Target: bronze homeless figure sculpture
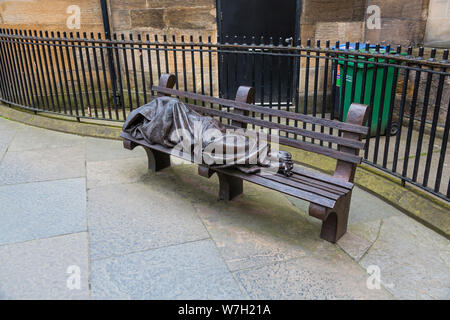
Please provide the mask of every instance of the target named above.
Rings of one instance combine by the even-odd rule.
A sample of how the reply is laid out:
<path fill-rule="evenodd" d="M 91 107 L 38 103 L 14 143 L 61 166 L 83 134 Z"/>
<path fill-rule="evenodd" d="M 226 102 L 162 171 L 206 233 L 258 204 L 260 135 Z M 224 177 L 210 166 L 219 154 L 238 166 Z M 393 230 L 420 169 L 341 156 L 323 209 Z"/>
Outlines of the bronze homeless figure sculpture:
<path fill-rule="evenodd" d="M 128 133 L 136 139 L 142 139 L 151 144 L 158 144 L 171 149 L 175 152 L 187 152 L 193 156 L 194 162 L 215 167 L 234 167 L 246 173 L 264 172 L 271 173 L 281 173 L 290 177 L 293 164 L 291 156 L 287 151 L 271 152 L 271 146 L 262 132 L 229 129 L 223 124 L 212 117 L 200 115 L 176 98 L 166 96 L 162 96 L 154 99 L 150 102 L 132 111 L 123 125 L 123 131 Z"/>
<path fill-rule="evenodd" d="M 322 220 L 321 238 L 334 243 L 346 232 L 356 166 L 363 160 L 358 151 L 365 148 L 365 142 L 360 140 L 370 131 L 365 125 L 370 111 L 367 105 L 352 103 L 349 109 L 346 122 L 328 119 L 260 106 L 253 104 L 254 89 L 246 86 L 240 86 L 237 91 L 235 100 L 229 100 L 171 88 L 176 84 L 176 76 L 169 74 L 162 74 L 157 86 L 151 88 L 157 95 L 153 101 L 131 112 L 124 125 L 121 135 L 124 148 L 131 150 L 141 145 L 147 153 L 149 169 L 154 172 L 170 167 L 170 155 L 190 161 L 198 164 L 198 175 L 209 179 L 213 174 L 217 174 L 219 185 L 219 199 L 228 201 L 243 193 L 243 182 L 245 181 L 283 193 L 309 202 L 309 215 Z M 324 174 L 301 167 L 293 167 L 291 155 L 287 152 L 275 150 L 279 145 L 328 157 L 336 160 L 336 168 L 333 175 Z M 183 103 L 171 97 L 176 97 L 199 101 L 202 105 Z M 269 130 L 271 132 L 246 130 L 248 124 Z M 297 139 L 278 134 L 276 130 L 304 137 Z M 285 123 L 268 121 L 266 117 L 277 117 L 286 119 Z M 314 130 L 314 125 L 323 127 L 321 132 Z M 313 124 L 313 130 L 308 129 L 304 124 Z M 303 122 L 304 126 L 298 126 L 297 121 Z M 213 108 L 219 104 L 224 108 Z M 323 128 L 330 128 L 329 133 Z M 343 134 L 337 135 L 337 130 Z M 310 142 L 304 138 L 311 138 Z M 330 148 L 333 144 L 337 148 Z"/>

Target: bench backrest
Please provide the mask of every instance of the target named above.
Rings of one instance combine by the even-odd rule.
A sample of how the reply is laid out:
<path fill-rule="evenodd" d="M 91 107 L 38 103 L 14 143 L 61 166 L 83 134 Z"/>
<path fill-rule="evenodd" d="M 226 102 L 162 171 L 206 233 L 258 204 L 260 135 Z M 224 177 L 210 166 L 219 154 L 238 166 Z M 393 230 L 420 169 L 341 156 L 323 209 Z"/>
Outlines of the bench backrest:
<path fill-rule="evenodd" d="M 231 100 L 202 95 L 195 93 L 172 89 L 175 82 L 175 76 L 166 74 L 161 77 L 159 86 L 153 86 L 152 90 L 161 95 L 167 95 L 176 96 L 195 103 L 184 103 L 197 112 L 205 115 L 229 119 L 231 123 L 230 127 L 245 128 L 248 124 L 270 129 L 274 129 L 295 135 L 319 141 L 337 144 L 339 149 L 333 149 L 320 144 L 312 143 L 285 136 L 278 136 L 280 144 L 320 154 L 354 164 L 360 163 L 362 159 L 359 155 L 359 150 L 364 148 L 365 144 L 360 138 L 368 133 L 368 128 L 362 125 L 366 121 L 367 111 L 367 106 L 358 104 L 351 104 L 347 118 L 349 122 L 341 122 L 282 110 L 263 107 L 252 104 L 254 100 L 254 88 L 242 86 L 238 89 L 236 100 Z M 298 126 L 298 122 L 332 128 L 343 133 L 339 136 L 311 130 Z M 267 118 L 285 119 L 284 123 L 265 120 Z M 259 118 L 250 114 L 260 114 Z M 213 105 L 221 106 L 219 109 Z M 197 104 L 199 100 L 201 104 Z"/>

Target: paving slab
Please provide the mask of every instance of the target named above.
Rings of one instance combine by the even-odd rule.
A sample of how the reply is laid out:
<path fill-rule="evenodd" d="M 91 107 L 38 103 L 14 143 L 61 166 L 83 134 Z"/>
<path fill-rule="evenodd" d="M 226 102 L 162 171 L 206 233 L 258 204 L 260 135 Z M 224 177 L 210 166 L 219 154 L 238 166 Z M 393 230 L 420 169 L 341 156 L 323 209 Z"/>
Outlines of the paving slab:
<path fill-rule="evenodd" d="M 88 236 L 86 232 L 56 237 L 0 246 L 0 299 L 89 299 L 88 277 L 89 273 L 88 262 Z M 79 290 L 77 286 L 77 280 L 70 276 L 75 276 L 78 270 L 80 275 Z"/>
<path fill-rule="evenodd" d="M 0 186 L 1 221 L 0 226 L 0 245 L 65 234 L 83 231 L 87 231 L 86 210 L 86 193 L 85 178 L 72 179 Z"/>
<path fill-rule="evenodd" d="M 338 241 L 338 245 L 355 260 L 359 261 L 377 238 L 379 230 L 382 220 L 389 217 L 402 215 L 403 214 L 390 205 L 384 202 L 375 196 L 356 187 L 353 189 L 347 233 Z M 309 202 L 287 196 L 287 199 L 293 203 L 310 223 L 315 225 L 320 229 L 322 221 L 308 215 Z"/>
<path fill-rule="evenodd" d="M 324 257 L 308 256 L 287 261 L 276 263 L 258 268 L 235 272 L 236 277 L 251 299 L 390 299 L 394 298 L 383 288 L 370 290 L 366 285 L 368 275 L 365 270 L 353 262 L 350 258 L 340 251 L 336 250 L 335 254 Z"/>
<path fill-rule="evenodd" d="M 20 127 L 26 127 L 26 126 L 18 122 L 12 121 L 8 119 L 4 118 L 3 119 L 0 115 L 0 130 L 15 130 L 19 128 Z"/>
<path fill-rule="evenodd" d="M 275 218 L 269 214 L 267 214 L 268 210 L 257 208 L 253 208 L 250 204 L 247 206 L 228 208 L 222 208 L 218 210 L 207 206 L 198 206 L 197 209 L 200 217 L 202 218 L 209 233 L 216 244 L 228 267 L 232 271 L 256 267 L 270 263 L 279 261 L 283 261 L 302 256 L 307 254 L 302 245 L 302 239 L 313 234 L 308 228 L 299 221 L 289 220 L 295 224 L 287 227 L 283 223 L 286 216 Z"/>
<path fill-rule="evenodd" d="M 450 242 L 374 196 L 358 188 L 354 188 L 348 231 L 335 246 L 319 238 L 321 221 L 307 215 L 309 203 L 251 184 L 244 183 L 244 194 L 230 202 L 218 201 L 218 181 L 216 176 L 206 179 L 198 175 L 196 166 L 172 158 L 172 166 L 155 174 L 148 174 L 146 154 L 141 147 L 131 151 L 123 149 L 122 142 L 66 135 L 29 127 L 0 118 L 0 299 L 31 298 L 88 298 L 87 277 L 89 273 L 87 259 L 92 259 L 92 292 L 95 298 L 146 299 L 260 298 L 265 299 L 386 299 L 393 298 L 450 299 Z M 81 266 L 82 290 L 67 290 L 68 265 Z M 382 283 L 381 290 L 367 288 L 368 267 L 379 267 Z M 402 194 L 398 202 L 414 203 Z M 86 200 L 88 207 L 88 224 L 86 228 Z M 89 230 L 90 245 L 87 239 L 85 229 Z M 419 211 L 427 211 L 418 204 Z"/>
<path fill-rule="evenodd" d="M 88 188 L 92 188 L 114 184 L 132 183 L 142 181 L 148 173 L 148 163 L 146 157 L 139 157 L 137 158 L 131 158 L 111 160 L 87 162 L 87 184 Z"/>
<path fill-rule="evenodd" d="M 73 147 L 44 149 L 29 150 L 12 152 L 8 151 L 0 164 L 0 184 L 12 184 L 52 180 L 81 177 L 85 176 L 85 150 L 84 145 L 78 145 Z"/>
<path fill-rule="evenodd" d="M 166 171 L 167 181 L 164 188 L 176 188 L 176 194 L 188 198 L 196 209 L 198 214 L 220 251 L 231 271 L 263 265 L 271 262 L 287 260 L 296 257 L 305 255 L 305 251 L 316 251 L 327 250 L 328 245 L 319 238 L 319 229 L 315 226 L 310 224 L 282 194 L 252 184 L 244 183 L 244 194 L 229 202 L 218 201 L 218 180 L 215 174 L 209 180 L 198 175 L 195 166 L 178 166 Z"/>
<path fill-rule="evenodd" d="M 158 181 L 152 185 L 145 183 L 110 185 L 92 189 L 88 191 L 88 208 L 91 258 L 96 259 L 175 244 L 207 238 L 209 236 L 188 199 L 181 198 L 175 194 L 168 191 L 158 192 L 163 181 Z M 158 175 L 153 175 L 154 180 L 158 179 Z"/>
<path fill-rule="evenodd" d="M 354 223 L 348 226 L 347 231 L 342 237 L 342 238 L 338 240 L 337 245 L 341 248 L 355 260 L 360 261 L 362 257 L 366 254 L 379 235 L 379 231 L 384 220 L 372 220 L 374 221 L 362 222 Z"/>
<path fill-rule="evenodd" d="M 1 162 L 7 150 L 8 146 L 7 144 L 0 144 L 0 162 Z"/>
<path fill-rule="evenodd" d="M 0 126 L 0 144 L 4 145 L 8 145 L 12 140 L 16 134 L 17 130 L 18 130 L 17 128 L 5 129 L 5 128 Z"/>
<path fill-rule="evenodd" d="M 211 240 L 204 240 L 167 247 L 159 249 L 145 251 L 108 259 L 93 261 L 91 267 L 92 298 L 97 299 L 243 299 L 242 294 L 237 284 L 228 270 Z"/>
<path fill-rule="evenodd" d="M 450 244 L 448 240 L 410 218 L 405 216 L 397 216 L 384 219 L 378 238 L 361 261 L 361 265 L 366 268 L 371 265 L 379 267 L 380 271 L 381 281 L 392 294 L 401 299 L 450 299 Z"/>
<path fill-rule="evenodd" d="M 358 261 L 363 257 L 378 237 L 379 231 L 384 219 L 396 216 L 402 216 L 403 214 L 393 207 L 371 194 L 355 187 L 353 191 L 351 205 L 348 229 L 346 234 L 338 241 L 338 245 L 354 259 Z"/>
<path fill-rule="evenodd" d="M 123 148 L 123 143 L 122 141 L 106 139 L 91 138 L 87 137 L 86 140 L 86 159 L 88 162 L 93 161 L 118 160 L 117 159 L 127 158 L 146 157 L 146 153 L 142 147 L 137 147 L 132 151 Z"/>
<path fill-rule="evenodd" d="M 384 202 L 375 196 L 355 186 L 352 192 L 349 219 L 348 223 L 350 225 L 362 222 L 374 221 L 378 221 L 384 218 L 390 217 L 397 214 L 401 214 L 399 211 L 387 203 Z M 286 197 L 302 212 L 307 214 L 308 220 L 321 226 L 321 221 L 308 215 L 309 202 L 289 196 Z"/>
<path fill-rule="evenodd" d="M 362 222 L 377 221 L 397 215 L 401 214 L 399 211 L 389 204 L 381 200 L 375 196 L 357 187 L 355 187 L 352 192 L 351 206 L 349 220 L 349 225 L 350 225 Z"/>
<path fill-rule="evenodd" d="M 25 126 L 19 129 L 15 135 L 13 140 L 10 144 L 9 151 L 18 151 L 40 149 L 70 147 L 79 144 L 84 144 L 85 140 L 84 137 L 71 134 L 67 134 L 35 127 Z"/>

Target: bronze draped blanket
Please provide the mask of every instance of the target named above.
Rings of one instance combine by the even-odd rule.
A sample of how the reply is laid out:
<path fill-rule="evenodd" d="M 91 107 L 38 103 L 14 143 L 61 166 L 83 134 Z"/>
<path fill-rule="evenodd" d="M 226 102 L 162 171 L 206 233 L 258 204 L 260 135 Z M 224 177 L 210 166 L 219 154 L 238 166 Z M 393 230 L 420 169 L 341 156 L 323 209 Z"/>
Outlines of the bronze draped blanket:
<path fill-rule="evenodd" d="M 236 166 L 241 170 L 248 173 L 259 171 L 261 166 L 267 166 L 270 156 L 270 146 L 267 142 L 246 133 L 242 130 L 228 130 L 220 121 L 208 116 L 203 116 L 192 110 L 176 98 L 163 96 L 156 98 L 150 102 L 134 110 L 130 113 L 123 126 L 123 131 L 128 133 L 136 139 L 142 139 L 151 144 L 158 144 L 168 148 L 183 148 L 194 156 L 195 161 L 206 165 L 223 167 Z"/>

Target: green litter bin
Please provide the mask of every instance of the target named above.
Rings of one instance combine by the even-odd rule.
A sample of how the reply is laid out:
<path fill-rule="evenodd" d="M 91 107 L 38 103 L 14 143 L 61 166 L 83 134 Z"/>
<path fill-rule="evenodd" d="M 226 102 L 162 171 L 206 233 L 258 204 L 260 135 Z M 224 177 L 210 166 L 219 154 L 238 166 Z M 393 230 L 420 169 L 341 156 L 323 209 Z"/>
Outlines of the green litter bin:
<path fill-rule="evenodd" d="M 377 66 L 373 64 L 367 64 L 366 79 L 364 101 L 362 101 L 362 92 L 364 63 L 357 63 L 356 82 L 353 78 L 355 63 L 348 61 L 347 68 L 344 103 L 343 110 L 343 120 L 346 121 L 348 111 L 352 102 L 362 103 L 370 106 L 370 102 L 374 72 L 377 72 L 376 77 L 376 83 L 374 89 L 374 100 L 372 108 L 371 125 L 370 135 L 375 136 L 377 131 L 379 114 L 381 109 L 380 135 L 385 135 L 388 121 L 391 102 L 391 98 L 392 90 L 395 90 L 397 83 L 393 83 L 394 73 L 394 67 L 388 67 L 387 72 L 385 90 L 383 99 L 381 96 L 382 94 L 384 66 Z M 340 88 L 339 93 L 338 102 L 341 102 L 342 90 L 343 72 L 345 61 L 338 60 L 336 79 L 336 85 Z M 355 82 L 355 90 L 354 101 L 351 101 L 351 97 L 352 87 Z M 375 53 L 375 45 L 368 50 Z M 340 46 L 340 50 L 345 50 L 345 44 Z M 380 53 L 385 53 L 385 46 L 380 51 Z M 395 63 L 395 60 L 390 59 L 388 63 Z M 379 62 L 385 62 L 385 59 L 379 59 Z M 353 44 L 349 49 L 351 50 L 355 48 Z M 364 59 L 364 56 L 359 56 L 359 59 Z M 369 58 L 369 61 L 374 61 L 374 58 Z M 341 58 L 346 58 L 342 54 Z M 350 59 L 355 57 L 350 55 Z"/>

